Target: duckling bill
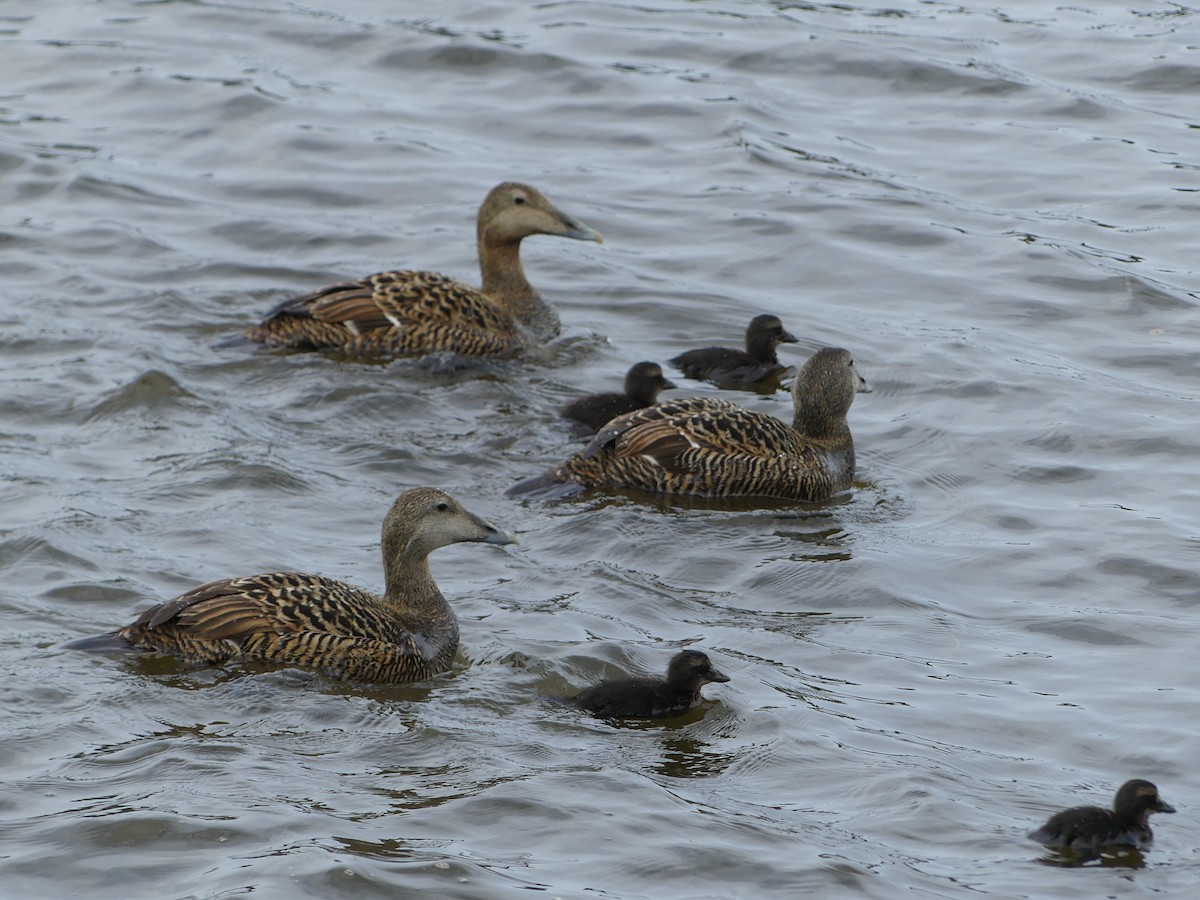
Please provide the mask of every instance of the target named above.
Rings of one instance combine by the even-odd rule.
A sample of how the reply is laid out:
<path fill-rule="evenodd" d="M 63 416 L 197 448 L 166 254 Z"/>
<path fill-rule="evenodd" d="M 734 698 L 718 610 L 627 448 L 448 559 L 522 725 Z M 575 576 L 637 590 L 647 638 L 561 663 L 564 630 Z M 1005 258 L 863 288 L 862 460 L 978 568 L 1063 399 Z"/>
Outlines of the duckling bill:
<path fill-rule="evenodd" d="M 270 312 L 262 322 L 246 331 L 247 337 L 266 346 L 299 350 L 332 350 L 357 358 L 383 358 L 447 352 L 469 357 L 509 357 L 559 334 L 559 316 L 527 281 L 518 253 L 524 237 L 541 234 L 602 243 L 600 234 L 557 208 L 541 193 L 527 184 L 504 182 L 492 189 L 479 209 L 477 220 L 477 245 L 483 285 L 479 290 L 436 272 L 406 270 L 390 271 L 328 286 L 286 301 Z"/>
<path fill-rule="evenodd" d="M 1116 793 L 1111 810 L 1095 806 L 1076 807 L 1056 813 L 1040 828 L 1029 834 L 1030 838 L 1052 848 L 1062 848 L 1091 855 L 1106 847 L 1134 847 L 1141 851 L 1147 849 L 1153 841 L 1153 833 L 1148 823 L 1151 813 L 1174 813 L 1175 809 L 1162 799 L 1155 784 L 1142 779 L 1126 781 Z"/>
<path fill-rule="evenodd" d="M 469 511 L 442 490 L 416 487 L 399 495 L 383 522 L 382 545 L 386 588 L 383 596 L 326 577 L 292 572 L 271 573 L 211 582 L 147 610 L 133 623 L 110 633 L 66 644 L 77 649 L 139 651 L 173 655 L 192 665 L 218 665 L 240 659 L 255 659 L 318 670 L 332 676 L 361 682 L 394 683 L 420 680 L 448 670 L 459 646 L 459 630 L 455 615 L 434 581 L 426 557 L 437 548 L 464 541 L 501 545 L 518 543 L 516 538 Z"/>
<path fill-rule="evenodd" d="M 665 678 L 649 676 L 607 680 L 584 690 L 570 700 L 574 705 L 602 718 L 664 718 L 680 714 L 702 702 L 701 688 L 707 683 L 727 683 L 730 678 L 714 668 L 707 655 L 700 651 L 686 650 L 675 655 L 670 661 Z"/>

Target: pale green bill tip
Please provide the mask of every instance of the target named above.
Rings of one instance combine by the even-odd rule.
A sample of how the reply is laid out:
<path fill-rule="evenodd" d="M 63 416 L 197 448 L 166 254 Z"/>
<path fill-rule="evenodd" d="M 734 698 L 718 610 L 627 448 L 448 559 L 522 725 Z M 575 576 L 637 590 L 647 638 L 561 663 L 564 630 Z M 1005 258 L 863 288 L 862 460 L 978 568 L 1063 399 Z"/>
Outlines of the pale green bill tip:
<path fill-rule="evenodd" d="M 580 223 L 577 223 L 565 232 L 564 236 L 574 239 L 588 241 L 593 241 L 597 243 L 603 243 L 603 239 L 601 235 L 593 229 Z"/>

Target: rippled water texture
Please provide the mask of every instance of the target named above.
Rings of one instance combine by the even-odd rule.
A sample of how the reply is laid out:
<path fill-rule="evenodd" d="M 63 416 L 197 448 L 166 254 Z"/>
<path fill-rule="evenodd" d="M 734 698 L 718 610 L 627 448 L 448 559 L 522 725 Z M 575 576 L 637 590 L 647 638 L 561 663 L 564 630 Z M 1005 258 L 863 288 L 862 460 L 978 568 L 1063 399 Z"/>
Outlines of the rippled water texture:
<path fill-rule="evenodd" d="M 4 897 L 526 897 L 531 889 L 562 897 L 1188 897 L 1200 894 L 1200 785 L 1195 780 L 1200 342 L 1197 320 L 1198 14 L 1167 2 L 845 5 L 752 2 L 334 3 L 42 2 L 0 5 L 0 374 L 0 668 L 4 672 L 0 876 Z M 851 409 L 860 469 L 854 493 L 827 505 L 670 503 L 604 493 L 561 502 L 507 500 L 504 489 L 562 459 L 576 446 L 554 409 L 582 391 L 615 389 L 631 363 L 739 339 L 753 314 L 775 312 L 802 341 L 780 349 L 793 366 L 819 345 L 848 346 L 875 389 Z M 128 622 L 149 603 L 214 578 L 292 567 L 379 588 L 378 527 L 393 497 L 412 484 L 438 484 L 522 539 L 515 549 L 463 545 L 437 551 L 432 568 L 462 619 L 463 648 L 453 673 L 416 686 L 365 689 L 293 670 L 187 670 L 167 660 L 119 660 L 61 649 L 61 642 Z M 315 354 L 262 353 L 231 339 L 278 301 L 330 281 L 410 265 L 476 280 L 473 215 L 486 190 L 504 179 L 528 180 L 607 238 L 602 245 L 533 237 L 523 251 L 529 276 L 562 314 L 563 338 L 533 358 L 442 375 L 406 362 L 372 366 Z M 1158 842 L 1139 868 L 1049 866 L 1024 834 L 1061 806 L 1106 802 L 1128 777 L 1148 777 L 1180 812 L 1156 818 Z M 704 649 L 731 678 L 695 713 L 666 725 L 607 725 L 547 701 L 619 671 L 659 671 L 680 647 Z M 748 407 L 788 416 L 787 395 L 740 394 Z M 681 395 L 717 390 L 679 377 Z"/>

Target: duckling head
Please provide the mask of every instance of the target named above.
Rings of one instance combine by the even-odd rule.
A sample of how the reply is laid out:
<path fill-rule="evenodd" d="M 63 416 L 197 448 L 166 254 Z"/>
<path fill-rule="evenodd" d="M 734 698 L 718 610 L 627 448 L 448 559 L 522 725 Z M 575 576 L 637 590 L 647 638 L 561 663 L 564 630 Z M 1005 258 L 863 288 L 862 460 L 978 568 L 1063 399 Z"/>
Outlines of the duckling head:
<path fill-rule="evenodd" d="M 730 678 L 713 667 L 709 658 L 704 652 L 693 650 L 684 650 L 672 657 L 668 666 L 667 679 L 668 683 L 682 685 L 692 685 L 696 691 L 703 685 L 709 683 L 724 683 L 730 681 Z"/>
<path fill-rule="evenodd" d="M 561 211 L 534 187 L 515 182 L 503 182 L 490 191 L 480 208 L 477 221 L 477 236 L 480 247 L 516 244 L 529 235 L 545 234 L 600 243 L 604 241 L 598 233 L 575 218 Z"/>
<path fill-rule="evenodd" d="M 650 403 L 654 403 L 661 390 L 673 389 L 677 386 L 664 376 L 662 368 L 659 364 L 651 362 L 640 362 L 631 367 L 628 371 L 624 383 L 624 389 L 627 396 L 645 399 Z"/>
<path fill-rule="evenodd" d="M 784 328 L 780 319 L 776 316 L 768 314 L 763 314 L 752 319 L 746 330 L 746 341 L 747 351 L 753 356 L 758 356 L 773 352 L 780 343 L 797 343 L 797 338 Z"/>
<path fill-rule="evenodd" d="M 1156 786 L 1147 780 L 1133 779 L 1122 785 L 1115 797 L 1113 807 L 1116 814 L 1120 816 L 1128 816 L 1144 823 L 1150 813 L 1174 813 L 1175 809 L 1164 801 L 1159 794 Z"/>

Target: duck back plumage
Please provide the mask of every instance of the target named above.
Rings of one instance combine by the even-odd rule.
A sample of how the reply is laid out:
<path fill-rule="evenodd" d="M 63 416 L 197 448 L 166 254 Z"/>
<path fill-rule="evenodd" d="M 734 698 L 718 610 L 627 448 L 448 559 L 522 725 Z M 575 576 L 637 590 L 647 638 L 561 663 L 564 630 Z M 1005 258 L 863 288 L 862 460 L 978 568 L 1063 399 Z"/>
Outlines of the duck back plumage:
<path fill-rule="evenodd" d="M 559 332 L 558 315 L 527 282 L 520 259 L 520 243 L 526 236 L 545 234 L 590 241 L 602 241 L 596 232 L 556 208 L 536 188 L 507 181 L 492 189 L 479 209 L 476 224 L 478 252 L 483 283 L 480 290 L 435 272 L 412 270 L 387 271 L 355 280 L 332 284 L 278 305 L 261 323 L 246 330 L 247 337 L 267 346 L 297 350 L 331 350 L 354 357 L 381 358 L 448 352 L 470 357 L 510 357 L 532 344 L 549 340 Z"/>
<path fill-rule="evenodd" d="M 853 442 L 845 417 L 856 392 L 869 390 L 846 350 L 826 348 L 817 352 L 798 374 L 792 392 L 795 415 L 791 426 L 770 415 L 750 410 L 726 400 L 706 397 L 674 399 L 616 418 L 605 425 L 582 451 L 549 473 L 516 485 L 509 493 L 540 490 L 556 483 L 640 489 L 663 494 L 714 497 L 759 496 L 807 501 L 823 501 L 851 486 L 856 462 Z"/>
<path fill-rule="evenodd" d="M 666 493 L 721 497 L 752 495 L 807 500 L 824 498 L 849 487 L 854 469 L 853 446 L 837 449 L 806 439 L 782 421 L 721 398 L 691 398 L 672 400 L 622 416 L 606 425 L 582 452 L 559 468 L 560 475 L 592 486 L 602 484 Z"/>
<path fill-rule="evenodd" d="M 458 542 L 514 543 L 516 539 L 471 513 L 442 491 L 417 487 L 399 496 L 384 522 L 382 543 L 387 589 L 383 596 L 333 579 L 296 572 L 278 572 L 209 582 L 144 611 L 133 623 L 108 634 L 67 644 L 77 649 L 109 650 L 122 649 L 171 654 L 193 665 L 217 665 L 240 659 L 255 659 L 315 669 L 334 676 L 358 681 L 390 683 L 419 680 L 449 669 L 458 647 L 459 631 L 455 615 L 434 581 L 427 565 L 427 554 L 439 547 Z"/>
<path fill-rule="evenodd" d="M 526 345 L 515 317 L 482 292 L 459 281 L 435 272 L 400 270 L 375 274 L 359 280 L 337 283 L 284 303 L 271 312 L 263 323 L 247 332 L 251 338 L 272 346 L 300 350 L 335 349 L 353 356 L 379 357 L 451 352 L 469 356 L 501 358 L 515 355 Z"/>

